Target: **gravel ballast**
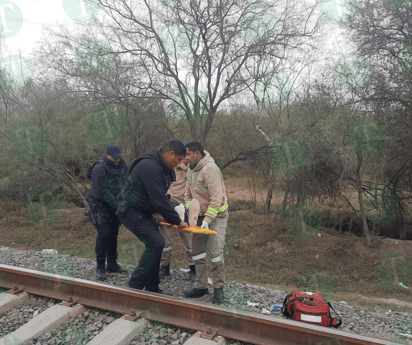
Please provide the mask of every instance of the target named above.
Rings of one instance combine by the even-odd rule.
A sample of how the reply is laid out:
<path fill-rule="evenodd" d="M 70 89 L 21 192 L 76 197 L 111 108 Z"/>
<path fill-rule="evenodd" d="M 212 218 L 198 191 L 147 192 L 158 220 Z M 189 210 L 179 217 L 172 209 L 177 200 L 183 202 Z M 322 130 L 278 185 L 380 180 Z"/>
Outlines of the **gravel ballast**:
<path fill-rule="evenodd" d="M 332 301 L 332 305 L 342 318 L 343 323 L 340 329 L 344 331 L 400 342 L 402 338 L 399 333 L 410 333 L 412 326 L 412 314 L 408 313 L 382 309 L 378 307 L 370 308 L 363 308 L 349 305 L 343 301 Z M 96 281 L 95 277 L 96 265 L 94 260 L 53 254 L 48 254 L 41 251 L 26 250 L 19 250 L 0 246 L 0 263 L 24 268 L 71 276 L 76 278 Z M 32 340 L 29 344 L 35 345 L 50 344 L 65 344 L 64 339 L 71 339 L 67 344 L 86 344 L 109 324 L 123 315 L 91 308 L 86 308 L 85 312 L 64 325 L 58 330 L 48 333 L 37 339 Z M 272 290 L 259 286 L 229 281 L 225 288 L 225 305 L 253 312 L 266 314 L 276 318 L 284 317 L 279 310 L 273 312 L 273 306 L 282 304 L 285 297 L 288 293 L 286 291 Z M 62 301 L 38 297 L 32 297 L 20 308 L 16 308 L 0 314 L 0 337 L 12 332 L 49 307 Z M 196 332 L 186 329 L 181 329 L 168 325 L 159 324 L 155 322 L 149 325 L 139 339 L 135 338 L 130 344 L 137 345 L 153 345 L 182 344 Z M 166 295 L 183 296 L 184 292 L 192 289 L 193 283 L 185 270 L 172 271 L 170 275 L 161 280 L 160 287 Z M 107 274 L 107 280 L 103 283 L 127 288 L 129 277 L 128 273 L 116 274 Z M 212 303 L 213 289 L 209 284 L 209 293 L 198 300 Z M 230 340 L 229 345 L 244 345 L 241 342 Z"/>

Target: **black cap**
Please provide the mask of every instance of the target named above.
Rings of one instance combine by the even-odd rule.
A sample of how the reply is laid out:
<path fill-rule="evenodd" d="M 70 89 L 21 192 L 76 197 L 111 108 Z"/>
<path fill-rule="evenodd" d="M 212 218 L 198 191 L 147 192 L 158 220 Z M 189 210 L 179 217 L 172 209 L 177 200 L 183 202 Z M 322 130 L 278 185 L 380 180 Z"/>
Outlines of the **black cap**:
<path fill-rule="evenodd" d="M 124 155 L 120 146 L 116 144 L 109 144 L 106 149 L 106 153 L 113 157 L 115 159 L 117 159 L 123 156 L 125 156 Z"/>

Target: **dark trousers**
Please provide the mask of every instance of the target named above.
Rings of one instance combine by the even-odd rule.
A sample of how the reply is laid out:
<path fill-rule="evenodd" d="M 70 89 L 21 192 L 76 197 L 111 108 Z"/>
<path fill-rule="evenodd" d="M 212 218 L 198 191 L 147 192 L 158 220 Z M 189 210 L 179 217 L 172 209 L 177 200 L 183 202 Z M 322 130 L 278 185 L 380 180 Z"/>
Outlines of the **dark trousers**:
<path fill-rule="evenodd" d="M 104 219 L 108 222 L 103 222 L 100 224 L 96 224 L 97 233 L 95 249 L 97 265 L 97 269 L 104 269 L 106 260 L 107 258 L 107 265 L 112 267 L 117 265 L 116 261 L 117 259 L 117 240 L 119 228 L 119 224 L 116 216 L 111 219 Z"/>
<path fill-rule="evenodd" d="M 159 283 L 159 276 L 160 262 L 164 245 L 164 240 L 159 232 L 157 223 L 152 215 L 146 216 L 132 208 L 128 208 L 127 210 L 121 213 L 119 211 L 117 214 L 122 224 L 134 234 L 145 246 L 145 250 L 142 255 L 137 266 L 134 271 L 129 281 L 129 287 L 140 289 L 146 288 L 149 291 L 157 291 Z"/>

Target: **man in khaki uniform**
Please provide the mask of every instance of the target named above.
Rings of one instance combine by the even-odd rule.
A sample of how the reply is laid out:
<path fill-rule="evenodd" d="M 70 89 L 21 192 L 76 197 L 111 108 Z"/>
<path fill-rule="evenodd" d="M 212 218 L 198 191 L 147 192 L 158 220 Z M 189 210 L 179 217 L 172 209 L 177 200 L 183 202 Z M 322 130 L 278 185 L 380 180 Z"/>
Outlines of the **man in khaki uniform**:
<path fill-rule="evenodd" d="M 181 205 L 182 216 L 184 216 L 184 206 L 183 208 L 186 182 L 186 173 L 188 161 L 185 158 L 176 168 L 175 166 L 176 181 L 172 183 L 168 191 L 171 203 L 174 206 Z M 170 275 L 170 264 L 172 256 L 173 244 L 173 237 L 176 232 L 176 230 L 161 225 L 160 229 L 160 233 L 163 237 L 165 242 L 165 246 L 162 253 L 159 275 L 160 278 Z M 192 259 L 192 233 L 178 231 L 183 241 L 185 248 L 186 260 L 190 270 L 190 275 L 195 278 L 196 274 L 195 266 Z"/>
<path fill-rule="evenodd" d="M 212 270 L 214 293 L 214 303 L 220 304 L 223 300 L 224 296 L 223 289 L 225 285 L 224 257 L 223 253 L 227 224 L 229 215 L 226 192 L 222 174 L 220 170 L 209 153 L 205 152 L 199 142 L 193 141 L 186 144 L 187 159 L 189 163 L 189 168 L 187 171 L 187 179 L 185 195 L 185 205 L 189 211 L 189 225 L 196 225 L 217 231 L 217 235 L 193 234 L 192 245 L 192 258 L 195 264 L 196 270 L 196 277 L 193 290 L 189 291 L 184 294 L 185 297 L 200 297 L 208 293 L 208 270 L 206 256 L 210 256 Z"/>

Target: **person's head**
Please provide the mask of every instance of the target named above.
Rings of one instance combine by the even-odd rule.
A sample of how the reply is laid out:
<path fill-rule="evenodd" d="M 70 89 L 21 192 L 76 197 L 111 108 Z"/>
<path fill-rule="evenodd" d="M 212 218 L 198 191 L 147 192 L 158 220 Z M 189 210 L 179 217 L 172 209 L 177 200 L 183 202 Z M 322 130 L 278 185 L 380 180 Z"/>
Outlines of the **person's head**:
<path fill-rule="evenodd" d="M 194 165 L 198 163 L 205 155 L 203 148 L 200 142 L 195 141 L 191 141 L 191 142 L 186 143 L 185 148 L 186 146 L 186 160 L 187 158 L 189 164 L 193 166 Z"/>
<path fill-rule="evenodd" d="M 106 156 L 109 160 L 113 161 L 115 165 L 118 165 L 120 161 L 122 156 L 124 156 L 124 155 L 120 146 L 116 144 L 109 144 L 106 149 Z"/>
<path fill-rule="evenodd" d="M 186 153 L 186 150 L 184 144 L 179 140 L 173 139 L 164 144 L 162 148 L 161 147 L 163 161 L 168 169 L 172 169 L 179 165 L 185 157 Z"/>

